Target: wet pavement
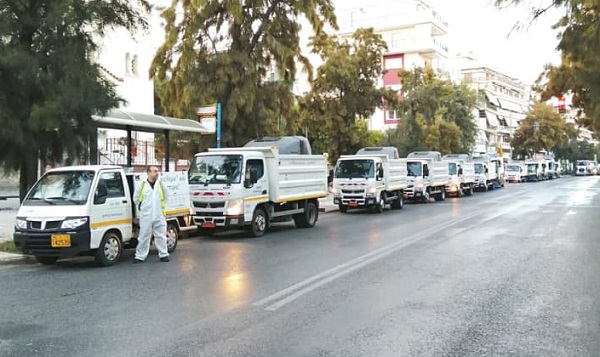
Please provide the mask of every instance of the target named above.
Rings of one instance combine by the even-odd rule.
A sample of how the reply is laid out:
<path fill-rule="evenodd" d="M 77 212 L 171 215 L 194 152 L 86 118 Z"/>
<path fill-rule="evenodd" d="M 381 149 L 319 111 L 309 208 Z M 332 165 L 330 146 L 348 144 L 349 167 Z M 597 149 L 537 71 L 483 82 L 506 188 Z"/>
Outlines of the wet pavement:
<path fill-rule="evenodd" d="M 264 238 L 250 239 L 239 233 L 181 241 L 169 264 L 160 263 L 154 254 L 144 264 L 131 265 L 132 252 L 126 253 L 121 264 L 110 268 L 95 268 L 90 258 L 65 261 L 52 268 L 34 264 L 0 265 L 0 356 L 274 356 L 463 356 L 597 356 L 600 349 L 600 195 L 600 177 L 580 177 L 537 183 L 511 185 L 503 189 L 438 203 L 406 205 L 402 211 L 387 211 L 382 214 L 360 212 L 323 214 L 315 229 L 297 230 L 290 224 L 278 225 Z"/>

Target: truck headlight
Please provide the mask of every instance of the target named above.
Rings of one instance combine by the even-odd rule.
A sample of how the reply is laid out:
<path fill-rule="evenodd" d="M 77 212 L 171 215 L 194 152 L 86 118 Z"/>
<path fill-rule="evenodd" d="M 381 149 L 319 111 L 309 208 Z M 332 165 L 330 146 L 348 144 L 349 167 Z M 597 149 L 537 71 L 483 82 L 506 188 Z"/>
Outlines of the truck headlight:
<path fill-rule="evenodd" d="M 414 185 L 414 190 L 417 191 L 422 191 L 423 189 L 423 184 L 421 183 L 417 184 Z"/>
<path fill-rule="evenodd" d="M 229 201 L 227 206 L 226 215 L 231 216 L 236 216 L 243 215 L 244 213 L 244 203 L 243 199 L 234 199 L 236 200 L 231 200 Z"/>
<path fill-rule="evenodd" d="M 16 217 L 15 224 L 15 228 L 18 229 L 23 230 L 27 229 L 27 222 L 25 219 L 17 218 Z"/>
<path fill-rule="evenodd" d="M 369 192 L 369 194 L 373 195 L 377 193 L 378 189 L 377 187 L 373 187 L 371 188 L 370 188 L 368 192 Z"/>
<path fill-rule="evenodd" d="M 80 218 L 68 219 L 62 222 L 61 227 L 61 229 L 73 229 L 81 226 L 88 222 L 88 218 L 86 217 L 82 217 Z"/>

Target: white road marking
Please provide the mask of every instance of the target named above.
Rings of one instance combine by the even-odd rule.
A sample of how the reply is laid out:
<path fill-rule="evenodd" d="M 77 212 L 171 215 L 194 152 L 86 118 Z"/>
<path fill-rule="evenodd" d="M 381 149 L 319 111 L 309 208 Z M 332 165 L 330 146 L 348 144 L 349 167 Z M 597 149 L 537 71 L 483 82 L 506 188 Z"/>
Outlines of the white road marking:
<path fill-rule="evenodd" d="M 310 292 L 352 272 L 364 267 L 369 264 L 377 261 L 397 251 L 424 239 L 428 238 L 437 233 L 443 230 L 463 222 L 468 221 L 477 216 L 481 215 L 481 213 L 474 213 L 457 220 L 448 222 L 426 230 L 414 236 L 381 248 L 340 265 L 284 289 L 254 303 L 253 306 L 263 306 L 271 302 L 277 301 L 264 309 L 270 311 L 274 311 Z M 499 213 L 479 221 L 475 224 L 468 226 L 472 228 L 511 212 L 513 208 L 503 210 Z"/>

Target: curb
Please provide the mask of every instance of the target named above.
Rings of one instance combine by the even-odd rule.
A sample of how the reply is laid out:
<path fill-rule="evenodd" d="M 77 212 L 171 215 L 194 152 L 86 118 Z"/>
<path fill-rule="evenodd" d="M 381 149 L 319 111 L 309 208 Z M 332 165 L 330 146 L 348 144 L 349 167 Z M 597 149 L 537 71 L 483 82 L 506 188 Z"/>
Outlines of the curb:
<path fill-rule="evenodd" d="M 0 252 L 0 265 L 15 263 L 30 263 L 34 261 L 31 257 L 26 255 L 15 253 Z"/>
<path fill-rule="evenodd" d="M 340 211 L 339 210 L 338 208 L 333 208 L 329 210 L 328 210 L 324 208 L 320 207 L 319 210 L 320 213 L 326 214 L 336 212 Z"/>

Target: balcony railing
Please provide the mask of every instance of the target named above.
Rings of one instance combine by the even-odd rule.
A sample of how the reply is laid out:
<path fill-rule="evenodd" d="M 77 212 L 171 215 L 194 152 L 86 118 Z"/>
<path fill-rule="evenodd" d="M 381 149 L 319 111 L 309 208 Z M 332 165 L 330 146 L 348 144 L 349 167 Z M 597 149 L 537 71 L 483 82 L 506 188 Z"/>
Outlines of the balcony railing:
<path fill-rule="evenodd" d="M 436 52 L 444 55 L 448 55 L 448 48 L 444 42 L 439 40 L 434 37 L 414 37 L 408 38 L 394 39 L 388 42 L 388 52 L 400 52 L 404 53 L 411 52 Z"/>
<path fill-rule="evenodd" d="M 340 21 L 340 33 L 352 33 L 358 28 L 367 28 L 371 27 L 378 30 L 409 27 L 424 24 L 430 23 L 439 28 L 442 33 L 447 33 L 448 27 L 448 23 L 436 12 L 430 9 L 421 9 L 419 10 L 410 10 L 401 12 L 383 13 L 375 15 L 365 14 L 359 11 L 353 11 L 342 17 L 342 21 Z"/>

